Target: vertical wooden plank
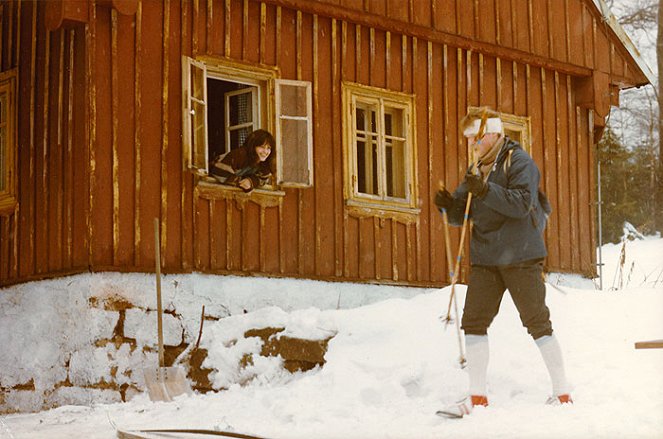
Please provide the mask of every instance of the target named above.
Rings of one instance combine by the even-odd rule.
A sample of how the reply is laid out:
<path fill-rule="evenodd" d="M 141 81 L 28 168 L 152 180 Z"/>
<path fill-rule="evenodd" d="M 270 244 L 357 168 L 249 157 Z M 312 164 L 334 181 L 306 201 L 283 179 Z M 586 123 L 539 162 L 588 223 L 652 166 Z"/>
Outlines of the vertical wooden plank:
<path fill-rule="evenodd" d="M 591 277 L 594 277 L 596 273 L 596 248 L 597 244 L 596 239 L 597 235 L 596 224 L 595 220 L 597 217 L 595 209 L 598 207 L 597 198 L 595 158 L 595 150 L 599 139 L 595 137 L 595 118 L 597 117 L 593 109 L 589 109 L 588 128 L 589 134 L 587 162 L 588 172 L 587 171 L 588 179 L 589 205 L 590 207 L 588 216 L 589 222 L 589 232 L 585 244 L 589 256 L 588 261 Z"/>
<path fill-rule="evenodd" d="M 49 125 L 51 86 L 50 76 L 51 50 L 51 33 L 44 29 L 40 39 L 40 25 L 34 37 L 44 42 L 44 47 L 37 46 L 38 57 L 36 71 L 40 70 L 40 59 L 42 69 L 41 74 L 37 73 L 36 82 L 38 86 L 41 75 L 43 88 L 41 92 L 41 106 L 36 107 L 35 119 L 41 116 L 35 124 L 37 140 L 41 135 L 40 150 L 41 154 L 37 154 L 38 158 L 34 169 L 39 175 L 39 190 L 36 190 L 35 227 L 36 273 L 48 272 L 49 236 L 49 215 L 51 208 L 49 204 L 50 196 L 49 184 L 50 160 L 50 138 Z M 38 56 L 40 51 L 42 55 Z"/>
<path fill-rule="evenodd" d="M 481 1 L 477 1 L 477 6 L 475 10 L 476 24 L 478 31 L 478 38 L 482 41 L 494 44 L 497 43 L 497 38 L 499 27 L 498 25 L 499 17 L 498 13 L 496 9 L 495 0 L 483 0 Z"/>
<path fill-rule="evenodd" d="M 516 114 L 515 105 L 517 82 L 518 81 L 516 68 L 514 62 L 504 61 L 498 58 L 496 66 L 497 67 L 498 101 L 498 105 L 497 106 L 501 111 L 512 114 Z"/>
<path fill-rule="evenodd" d="M 319 38 L 319 30 L 318 15 L 313 15 L 313 28 L 312 32 L 313 42 L 312 52 L 313 74 L 313 113 L 316 115 L 314 123 L 314 130 L 317 139 L 320 132 L 320 107 L 319 103 L 320 97 L 320 88 L 319 53 L 320 49 Z M 322 201 L 322 194 L 320 194 L 320 185 L 315 185 L 315 190 L 313 195 L 315 210 L 315 230 L 314 271 L 316 275 L 320 275 L 321 269 L 320 265 L 322 257 L 322 236 L 321 209 L 324 203 Z M 324 148 L 315 148 L 320 152 L 316 154 L 317 160 L 315 160 L 316 164 L 320 162 L 329 163 L 319 157 Z M 320 167 L 314 166 L 314 174 L 320 178 Z M 324 102 L 330 102 L 326 98 Z M 317 142 L 318 145 L 325 142 Z"/>
<path fill-rule="evenodd" d="M 342 276 L 343 272 L 343 217 L 341 213 L 344 209 L 343 200 L 343 178 L 342 171 L 343 167 L 342 146 L 342 134 L 341 114 L 343 110 L 341 107 L 341 91 L 339 88 L 342 76 L 342 65 L 345 59 L 339 59 L 339 34 L 338 30 L 339 24 L 337 20 L 333 19 L 331 24 L 332 28 L 331 45 L 331 63 L 332 67 L 331 80 L 331 100 L 332 104 L 331 115 L 332 121 L 331 132 L 333 179 L 333 193 L 334 255 L 334 274 L 337 278 Z"/>
<path fill-rule="evenodd" d="M 590 219 L 593 214 L 594 206 L 590 205 L 589 183 L 589 166 L 588 159 L 590 146 L 589 145 L 590 132 L 591 130 L 588 125 L 589 111 L 576 106 L 577 142 L 577 146 L 578 150 L 576 171 L 578 184 L 578 218 L 579 226 L 584 233 L 581 234 L 582 240 L 576 245 L 579 249 L 580 258 L 582 266 L 581 269 L 585 274 L 590 273 L 593 268 L 591 265 L 592 258 L 591 253 L 594 249 L 586 243 L 591 240 L 588 236 L 587 230 L 591 230 L 590 223 Z"/>
<path fill-rule="evenodd" d="M 146 32 L 141 41 L 142 54 L 140 58 L 141 89 L 140 94 L 144 99 L 149 96 L 154 100 L 148 111 L 141 111 L 140 118 L 140 180 L 141 234 L 145 236 L 140 249 L 142 263 L 145 268 L 151 270 L 155 261 L 154 240 L 150 238 L 153 234 L 153 218 L 159 218 L 161 223 L 161 248 L 166 249 L 167 242 L 162 241 L 170 226 L 163 227 L 163 200 L 164 180 L 162 174 L 163 170 L 164 114 L 164 79 L 166 74 L 163 70 L 164 64 L 164 19 L 163 2 L 142 2 L 142 25 Z M 199 239 L 205 233 L 205 229 L 196 228 L 196 235 Z M 201 263 L 207 268 L 209 260 L 202 259 Z M 195 220 L 201 220 L 202 215 Z M 157 70 L 154 66 L 161 66 Z"/>
<path fill-rule="evenodd" d="M 587 11 L 587 7 L 583 2 L 582 9 L 582 20 L 583 30 L 582 35 L 584 36 L 583 41 L 584 64 L 586 67 L 593 68 L 595 64 L 594 61 L 594 50 L 595 50 L 593 41 L 594 21 L 591 12 Z"/>
<path fill-rule="evenodd" d="M 405 92 L 410 93 L 412 89 L 411 86 L 412 82 L 411 78 L 411 74 L 412 70 L 410 66 L 412 61 L 410 55 L 411 51 L 407 51 L 409 46 L 412 39 L 404 35 L 403 34 L 401 44 L 401 91 Z"/>
<path fill-rule="evenodd" d="M 374 218 L 366 218 L 360 217 L 358 220 L 358 231 L 357 236 L 361 237 L 357 240 L 358 250 L 358 263 L 359 267 L 358 274 L 359 278 L 364 280 L 377 279 L 379 275 L 376 272 L 376 254 L 375 223 Z"/>
<path fill-rule="evenodd" d="M 456 11 L 457 5 L 457 1 L 443 0 L 434 0 L 434 9 L 433 18 L 435 25 L 435 29 L 452 34 L 457 33 Z"/>
<path fill-rule="evenodd" d="M 399 248 L 398 241 L 399 243 L 398 229 L 399 223 L 395 220 L 390 220 L 391 236 L 391 261 L 392 265 L 391 280 L 398 281 L 400 277 L 399 274 Z"/>
<path fill-rule="evenodd" d="M 399 20 L 404 20 L 404 17 L 408 17 L 408 2 L 401 0 L 387 0 L 386 9 L 386 16 L 392 19 Z"/>
<path fill-rule="evenodd" d="M 585 65 L 584 56 L 584 32 L 583 15 L 584 7 L 582 2 L 572 1 L 567 1 L 567 25 L 568 29 L 567 34 L 569 49 L 568 48 L 569 62 L 579 65 Z"/>
<path fill-rule="evenodd" d="M 410 20 L 413 24 L 420 25 L 426 27 L 432 27 L 432 2 L 428 1 L 412 0 L 411 4 L 411 11 L 412 11 Z"/>
<path fill-rule="evenodd" d="M 214 0 L 207 0 L 206 26 L 205 33 L 205 39 L 206 53 L 211 54 L 215 53 L 215 48 L 216 38 L 215 31 L 219 28 L 215 25 Z"/>
<path fill-rule="evenodd" d="M 170 72 L 168 63 L 170 42 L 169 38 L 170 26 L 170 0 L 163 0 L 162 18 L 162 56 L 161 60 L 162 72 L 161 115 L 162 113 L 161 128 L 161 179 L 160 183 L 161 203 L 160 209 L 161 227 L 161 254 L 167 255 L 168 241 L 168 172 L 167 161 L 169 145 L 169 126 L 168 122 L 169 118 L 168 108 L 169 100 L 169 88 L 168 88 Z M 161 265 L 166 266 L 166 258 L 162 258 Z"/>
<path fill-rule="evenodd" d="M 573 84 L 571 75 L 566 75 L 567 116 L 569 128 L 568 132 L 569 170 L 569 192 L 570 220 L 571 232 L 570 236 L 571 242 L 575 244 L 571 246 L 571 267 L 574 272 L 578 272 L 581 270 L 579 248 L 577 244 L 581 242 L 580 231 L 578 216 L 578 171 L 577 167 L 578 159 L 578 149 L 580 141 L 578 138 L 579 132 L 577 122 L 577 116 L 573 101 Z"/>
<path fill-rule="evenodd" d="M 558 195 L 558 204 L 559 233 L 557 241 L 559 246 L 560 268 L 567 271 L 571 268 L 570 262 L 571 258 L 571 245 L 565 244 L 571 235 L 569 193 L 569 173 L 568 146 L 566 142 L 568 138 L 568 128 L 569 122 L 563 98 L 566 94 L 565 81 L 560 79 L 558 72 L 555 72 L 554 80 L 555 82 L 555 102 L 556 148 L 557 162 L 556 167 Z"/>
<path fill-rule="evenodd" d="M 279 226 L 284 237 L 290 236 L 282 240 L 283 246 L 282 250 L 285 254 L 284 259 L 284 272 L 293 275 L 300 273 L 300 252 L 302 236 L 300 232 L 303 226 L 299 211 L 301 189 L 285 188 L 286 195 L 283 200 L 282 217 Z M 297 44 L 296 28 L 289 23 L 295 23 L 297 15 L 291 10 L 277 7 L 276 24 L 276 34 L 277 60 L 283 78 L 296 78 L 297 72 L 295 48 Z M 294 232 L 291 227 L 296 224 L 297 228 Z"/>
<path fill-rule="evenodd" d="M 260 237 L 260 212 L 261 206 L 253 202 L 247 202 L 243 204 L 242 213 L 243 235 L 244 239 L 242 244 L 243 270 L 251 272 L 258 272 L 260 269 L 260 240 L 256 238 Z"/>
<path fill-rule="evenodd" d="M 423 175 L 429 176 L 426 180 L 426 186 L 422 188 L 421 195 L 423 199 L 430 200 L 430 192 L 434 186 L 433 177 L 433 153 L 433 139 L 434 135 L 433 128 L 433 116 L 435 105 L 435 100 L 433 90 L 433 46 L 432 42 L 428 41 L 426 55 L 426 81 L 427 123 L 426 150 L 420 152 L 428 159 L 426 165 L 426 171 Z M 430 280 L 433 280 L 436 272 L 437 264 L 437 249 L 435 244 L 440 241 L 431 242 L 429 254 L 430 276 Z M 432 235 L 435 222 L 434 209 L 428 208 L 428 219 L 429 232 Z M 419 148 L 422 148 L 423 143 L 419 143 Z M 431 206 L 427 202 L 425 206 Z"/>
<path fill-rule="evenodd" d="M 134 51 L 135 55 L 134 62 L 134 106 L 135 110 L 134 115 L 134 130 L 133 134 L 134 154 L 134 206 L 135 210 L 134 217 L 134 263 L 137 268 L 142 266 L 141 248 L 142 246 L 141 225 L 142 216 L 141 213 L 141 189 L 142 175 L 141 177 L 142 161 L 141 143 L 142 135 L 142 79 L 141 60 L 143 56 L 142 41 L 142 19 L 143 13 L 142 2 L 138 2 L 137 10 L 135 18 L 135 25 L 134 32 L 135 44 Z"/>
<path fill-rule="evenodd" d="M 538 55 L 547 57 L 550 55 L 549 51 L 550 37 L 549 30 L 547 0 L 530 0 L 531 16 L 531 28 L 530 32 L 532 40 L 532 52 Z"/>
<path fill-rule="evenodd" d="M 487 105 L 494 109 L 498 107 L 499 76 L 501 72 L 498 68 L 498 60 L 491 56 L 480 56 L 480 67 L 479 69 L 482 85 L 479 86 L 481 96 L 480 97 L 480 101 L 481 105 Z"/>
<path fill-rule="evenodd" d="M 63 207 L 63 201 L 64 153 L 62 132 L 64 95 L 64 72 L 65 68 L 64 59 L 65 35 L 64 29 L 60 29 L 54 33 L 53 58 L 51 69 L 55 90 L 52 94 L 49 105 L 54 109 L 56 114 L 49 118 L 49 128 L 52 148 L 49 181 L 50 198 L 49 203 L 51 207 L 49 211 L 49 237 L 48 272 L 60 271 L 63 267 L 63 256 L 62 251 L 63 237 L 62 230 L 64 222 Z"/>
<path fill-rule="evenodd" d="M 67 101 L 66 139 L 66 150 L 64 162 L 65 171 L 63 185 L 65 217 L 63 222 L 65 243 L 64 262 L 64 266 L 68 268 L 73 268 L 73 226 L 74 206 L 73 202 L 74 184 L 74 172 L 73 151 L 74 131 L 73 133 L 74 121 L 74 65 L 75 32 L 72 28 L 68 33 L 67 64 L 67 75 L 66 84 L 67 96 L 66 103 Z M 77 193 L 81 188 L 76 188 Z"/>
<path fill-rule="evenodd" d="M 91 167 L 85 166 L 75 166 L 74 163 L 89 163 L 91 158 L 90 153 L 91 123 L 90 93 L 89 62 L 89 56 L 85 56 L 91 46 L 90 41 L 90 36 L 93 32 L 94 26 L 90 25 L 87 30 L 76 30 L 74 34 L 73 63 L 73 82 L 75 86 L 73 109 L 73 117 L 71 134 L 73 147 L 71 160 L 72 166 L 72 186 L 79 196 L 72 196 L 72 209 L 75 214 L 72 219 L 72 258 L 74 267 L 89 267 L 90 257 L 90 235 L 89 231 L 90 217 L 90 180 Z"/>
<path fill-rule="evenodd" d="M 355 58 L 356 56 L 355 63 L 355 81 L 359 82 L 361 81 L 362 61 L 361 32 L 362 34 L 361 25 L 355 25 Z"/>
<path fill-rule="evenodd" d="M 181 244 L 180 249 L 181 255 L 181 268 L 187 270 L 194 265 L 193 256 L 193 247 L 195 240 L 193 237 L 193 176 L 188 172 L 184 170 L 180 172 L 182 190 L 180 195 L 181 231 Z M 180 55 L 192 55 L 192 45 L 191 0 L 185 0 L 181 2 Z M 138 14 L 136 14 L 136 40 L 139 41 L 138 24 Z M 138 95 L 140 88 L 138 82 L 136 84 L 136 97 Z M 136 104 L 136 120 L 138 121 L 139 108 Z M 138 42 L 136 47 L 136 58 L 138 58 Z M 136 128 L 136 137 L 139 138 L 137 134 L 139 128 L 137 123 Z M 136 199 L 139 200 L 137 188 L 136 195 Z M 140 169 L 137 163 L 136 165 L 137 172 Z M 135 180 L 140 181 L 138 174 Z M 137 72 L 136 78 L 140 77 Z"/>
<path fill-rule="evenodd" d="M 225 0 L 225 4 L 224 8 L 225 14 L 224 13 L 225 18 L 224 37 L 224 53 L 226 57 L 231 57 L 231 41 L 232 23 L 231 4 L 231 0 Z"/>
<path fill-rule="evenodd" d="M 34 114 L 35 110 L 36 42 L 36 13 L 37 3 L 33 2 L 26 9 L 25 14 L 20 14 L 22 2 L 17 4 L 18 13 L 17 20 L 17 45 L 25 47 L 26 53 L 19 61 L 19 49 L 15 53 L 19 70 L 18 79 L 19 95 L 27 97 L 28 105 L 28 111 L 18 112 L 18 143 L 27 146 L 19 149 L 18 157 L 20 185 L 24 189 L 19 192 L 20 217 L 16 224 L 20 224 L 18 237 L 20 261 L 16 261 L 18 265 L 17 273 L 18 277 L 24 277 L 34 273 L 35 265 L 34 233 L 32 229 L 34 225 L 35 199 L 33 190 L 36 186 L 34 166 L 35 142 Z M 25 20 L 26 31 L 21 32 L 21 20 Z"/>
<path fill-rule="evenodd" d="M 234 201 L 231 199 L 226 199 L 224 204 L 225 204 L 226 221 L 225 222 L 226 227 L 225 238 L 225 242 L 226 256 L 225 254 L 226 268 L 227 270 L 231 270 L 233 266 L 232 262 L 234 258 L 234 254 L 232 251 L 234 243 L 233 242 L 233 236 L 235 235 L 235 231 L 233 227 L 233 209 Z"/>
<path fill-rule="evenodd" d="M 219 223 L 219 216 L 217 212 L 217 207 L 221 203 L 215 199 L 210 199 L 209 204 L 208 218 L 209 230 L 210 263 L 211 270 L 215 271 L 219 268 L 219 264 L 217 255 L 220 253 L 219 242 L 220 227 L 218 227 Z"/>
<path fill-rule="evenodd" d="M 111 110 L 110 114 L 111 122 L 112 175 L 113 220 L 112 222 L 113 238 L 113 243 L 112 262 L 114 266 L 119 265 L 118 256 L 120 236 L 120 202 L 119 169 L 118 134 L 119 112 L 118 96 L 119 92 L 117 45 L 118 33 L 117 12 L 113 7 L 110 11 L 111 15 L 111 61 L 110 65 L 111 75 Z"/>
<path fill-rule="evenodd" d="M 319 196 L 315 189 L 311 190 L 299 189 L 299 213 L 302 223 L 302 265 L 301 269 L 303 273 L 310 276 L 316 273 L 320 262 L 316 260 L 318 255 L 316 248 L 321 225 L 318 221 L 322 221 L 315 209 L 306 208 L 310 206 L 317 206 L 320 201 Z M 313 15 L 298 12 L 297 17 L 297 73 L 297 79 L 302 80 L 314 81 L 314 34 L 318 33 L 314 26 L 314 19 Z M 314 175 L 320 176 L 323 172 L 322 168 L 323 162 L 319 160 L 314 160 Z M 319 154 L 315 150 L 313 155 Z"/>
<path fill-rule="evenodd" d="M 316 161 L 323 165 L 315 169 L 316 181 L 330 182 L 334 183 L 341 168 L 336 167 L 333 149 L 335 147 L 333 115 L 334 90 L 333 81 L 336 67 L 333 51 L 334 39 L 336 35 L 334 30 L 335 24 L 331 19 L 314 17 L 313 27 L 314 31 L 313 64 L 314 95 L 318 103 L 313 103 L 318 107 L 313 111 L 316 116 L 315 128 L 317 149 L 316 154 Z M 335 250 L 336 222 L 336 213 L 334 209 L 336 202 L 341 200 L 341 194 L 337 192 L 336 185 L 318 184 L 315 187 L 316 218 L 315 219 L 318 248 L 316 258 L 316 272 L 318 276 L 331 277 L 336 273 L 336 254 Z"/>
<path fill-rule="evenodd" d="M 112 8 L 96 7 L 97 19 L 95 69 L 94 79 L 96 90 L 95 95 L 96 117 L 90 121 L 95 125 L 96 134 L 94 146 L 95 163 L 94 170 L 94 185 L 91 193 L 95 207 L 91 211 L 92 226 L 95 238 L 91 240 L 93 267 L 109 267 L 114 265 L 114 205 L 113 144 L 113 125 L 112 101 L 113 83 L 110 51 L 112 44 Z"/>
<path fill-rule="evenodd" d="M 260 20 L 259 53 L 259 62 L 263 65 L 265 62 L 265 40 L 267 37 L 266 9 L 267 10 L 266 4 L 261 2 L 260 7 Z"/>
<path fill-rule="evenodd" d="M 181 194 L 186 190 L 182 177 L 184 172 L 181 147 L 182 131 L 182 102 L 181 51 L 179 50 L 182 45 L 181 38 L 182 31 L 181 14 L 181 1 L 169 1 L 168 51 L 166 61 L 169 65 L 168 69 L 169 77 L 167 84 L 169 97 L 166 107 L 167 115 L 169 147 L 165 153 L 168 179 L 167 196 L 167 214 L 168 233 L 165 260 L 168 267 L 181 267 L 184 259 L 181 251 L 183 239 L 182 228 Z"/>
<path fill-rule="evenodd" d="M 474 1 L 466 1 L 456 2 L 457 26 L 459 35 L 472 39 L 475 39 L 475 8 Z"/>
<path fill-rule="evenodd" d="M 192 49 L 191 56 L 194 57 L 198 54 L 199 50 L 198 36 L 199 32 L 200 13 L 200 9 L 199 0 L 193 0 L 193 15 L 191 35 L 192 43 Z M 226 50 L 225 54 L 228 56 L 228 52 Z M 140 1 L 138 5 L 141 5 Z"/>
<path fill-rule="evenodd" d="M 419 114 L 424 114 L 428 108 L 428 81 L 427 74 L 428 52 L 426 43 L 422 43 L 419 47 L 419 40 L 413 39 L 413 51 L 412 72 L 413 92 L 417 98 L 415 101 L 415 111 Z M 417 260 L 418 266 L 418 280 L 426 280 L 430 279 L 431 271 L 430 258 L 425 256 L 430 253 L 430 234 L 431 230 L 429 220 L 429 216 L 424 212 L 419 218 L 420 220 L 417 239 L 418 249 L 418 255 Z M 429 123 L 428 118 L 421 117 L 417 119 L 415 134 L 419 148 L 423 149 L 424 145 L 428 146 L 427 138 L 429 127 Z M 418 155 L 418 163 L 415 164 L 418 175 L 426 175 L 429 170 L 429 166 L 427 160 L 428 152 L 421 151 Z"/>
<path fill-rule="evenodd" d="M 202 197 L 196 188 L 194 194 L 194 198 L 196 210 L 195 214 L 194 225 L 196 231 L 194 239 L 197 241 L 196 255 L 196 269 L 202 271 L 210 269 L 211 250 L 210 247 L 210 233 L 209 235 L 210 225 L 209 218 L 212 201 Z"/>
<path fill-rule="evenodd" d="M 382 277 L 382 265 L 383 257 L 382 246 L 383 248 L 381 229 L 381 225 L 384 221 L 384 218 L 372 217 L 373 231 L 373 241 L 374 245 L 372 250 L 374 255 L 373 259 L 374 265 L 374 278 L 379 281 Z"/>
<path fill-rule="evenodd" d="M 554 74 L 547 74 L 546 70 L 542 68 L 541 73 L 542 94 L 543 98 L 544 106 L 542 107 L 544 140 L 543 145 L 545 173 L 545 190 L 548 196 L 552 200 L 558 200 L 558 188 L 556 182 L 556 173 L 557 165 L 556 144 L 554 139 L 556 139 L 555 122 L 555 112 L 546 111 L 546 107 L 547 103 L 555 103 Z M 555 206 L 550 216 L 547 228 L 548 243 L 548 258 L 549 264 L 553 267 L 558 268 L 560 260 L 559 247 L 559 242 L 560 206 Z"/>

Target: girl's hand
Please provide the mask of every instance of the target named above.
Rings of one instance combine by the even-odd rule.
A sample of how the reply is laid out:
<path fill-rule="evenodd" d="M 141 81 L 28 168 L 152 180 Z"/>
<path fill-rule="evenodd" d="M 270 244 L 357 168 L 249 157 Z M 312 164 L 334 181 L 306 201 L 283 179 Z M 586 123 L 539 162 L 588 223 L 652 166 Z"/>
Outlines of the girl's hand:
<path fill-rule="evenodd" d="M 240 187 L 245 190 L 249 190 L 252 189 L 252 183 L 250 179 L 249 178 L 245 178 L 239 181 L 239 187 Z"/>

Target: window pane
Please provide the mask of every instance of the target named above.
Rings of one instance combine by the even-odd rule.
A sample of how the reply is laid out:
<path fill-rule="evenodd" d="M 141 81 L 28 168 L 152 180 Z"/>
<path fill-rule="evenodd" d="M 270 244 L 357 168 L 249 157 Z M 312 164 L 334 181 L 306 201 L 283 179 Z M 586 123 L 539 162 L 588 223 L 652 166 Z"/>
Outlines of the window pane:
<path fill-rule="evenodd" d="M 406 198 L 406 175 L 405 152 L 405 143 L 399 140 L 387 141 L 385 153 L 387 180 L 387 195 L 391 197 L 400 198 Z"/>
<path fill-rule="evenodd" d="M 194 150 L 194 166 L 200 169 L 205 169 L 207 165 L 206 162 L 205 140 L 206 136 L 205 111 L 205 106 L 198 102 L 192 101 L 191 127 L 192 131 L 192 143 Z"/>
<path fill-rule="evenodd" d="M 244 127 L 242 128 L 234 129 L 230 131 L 230 148 L 233 149 L 240 147 L 244 144 L 244 142 L 248 136 L 252 131 L 252 127 Z"/>
<path fill-rule="evenodd" d="M 377 154 L 377 136 L 369 136 L 366 138 L 358 138 L 357 143 L 357 169 L 358 173 L 357 178 L 358 187 L 357 189 L 359 193 L 378 195 Z"/>
<path fill-rule="evenodd" d="M 390 136 L 398 137 L 403 138 L 403 119 L 404 117 L 403 110 L 399 109 L 391 108 L 386 108 L 384 118 L 385 131 L 385 135 Z"/>
<path fill-rule="evenodd" d="M 307 117 L 307 96 L 305 87 L 282 84 L 280 89 L 281 97 L 281 114 L 294 117 Z"/>
<path fill-rule="evenodd" d="M 310 184 L 309 168 L 308 129 L 307 121 L 303 120 L 282 119 L 281 143 L 282 163 L 282 173 L 281 180 L 295 183 Z"/>
<path fill-rule="evenodd" d="M 229 121 L 229 125 L 232 126 L 247 123 L 253 122 L 253 97 L 250 91 L 236 95 L 230 97 Z"/>
<path fill-rule="evenodd" d="M 197 100 L 204 101 L 205 75 L 204 70 L 192 64 L 191 67 L 190 77 L 191 79 L 191 96 Z"/>
<path fill-rule="evenodd" d="M 361 131 L 365 131 L 365 112 L 362 108 L 357 108 L 356 111 L 356 129 Z"/>

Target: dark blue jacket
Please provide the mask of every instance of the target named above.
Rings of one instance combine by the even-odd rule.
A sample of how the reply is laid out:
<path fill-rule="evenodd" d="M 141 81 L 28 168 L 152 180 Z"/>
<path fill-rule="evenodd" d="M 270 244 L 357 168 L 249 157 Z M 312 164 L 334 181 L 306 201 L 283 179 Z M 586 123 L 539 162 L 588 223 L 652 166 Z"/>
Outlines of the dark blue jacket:
<path fill-rule="evenodd" d="M 470 260 L 472 265 L 504 266 L 534 259 L 543 258 L 547 255 L 543 237 L 547 214 L 541 204 L 538 190 L 540 175 L 538 168 L 527 152 L 515 141 L 505 137 L 505 142 L 498 155 L 488 179 L 488 191 L 481 200 L 473 196 L 470 211 L 470 217 L 473 223 L 470 245 Z M 462 225 L 468 191 L 463 181 L 453 194 L 454 204 L 448 213 L 450 223 L 454 225 Z"/>

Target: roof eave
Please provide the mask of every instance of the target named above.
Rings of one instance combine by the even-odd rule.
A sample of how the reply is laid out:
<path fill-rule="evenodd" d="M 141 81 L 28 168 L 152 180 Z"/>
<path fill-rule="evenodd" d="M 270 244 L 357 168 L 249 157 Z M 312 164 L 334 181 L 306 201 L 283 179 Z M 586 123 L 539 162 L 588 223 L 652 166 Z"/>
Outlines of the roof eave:
<path fill-rule="evenodd" d="M 656 84 L 656 78 L 652 71 L 628 35 L 612 13 L 609 8 L 603 0 L 592 0 L 592 1 L 603 17 L 605 21 L 622 43 L 637 66 L 650 84 Z M 633 86 L 647 85 L 644 83 L 642 84 L 633 84 Z"/>

